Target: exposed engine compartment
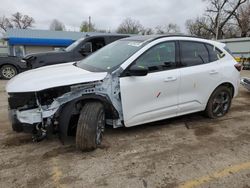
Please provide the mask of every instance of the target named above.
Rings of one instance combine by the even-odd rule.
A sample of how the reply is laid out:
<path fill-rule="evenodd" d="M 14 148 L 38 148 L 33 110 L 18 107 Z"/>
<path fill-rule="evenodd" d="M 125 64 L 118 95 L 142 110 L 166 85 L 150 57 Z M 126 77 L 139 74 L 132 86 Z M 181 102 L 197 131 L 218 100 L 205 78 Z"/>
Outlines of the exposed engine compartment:
<path fill-rule="evenodd" d="M 70 92 L 70 87 L 68 86 L 64 86 L 62 87 L 52 88 L 37 92 L 15 93 L 9 93 L 9 99 L 8 97 L 9 107 L 11 109 L 17 109 L 19 110 L 30 109 L 38 107 L 37 103 L 37 99 L 41 105 L 50 105 L 53 101 L 53 100 L 62 95 L 65 93 Z"/>

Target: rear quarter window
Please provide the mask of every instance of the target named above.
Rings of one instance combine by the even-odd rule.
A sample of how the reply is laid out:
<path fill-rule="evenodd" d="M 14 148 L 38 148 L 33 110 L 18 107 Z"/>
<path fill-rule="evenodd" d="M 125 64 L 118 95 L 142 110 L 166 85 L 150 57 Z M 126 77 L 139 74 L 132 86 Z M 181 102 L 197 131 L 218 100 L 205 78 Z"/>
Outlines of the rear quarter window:
<path fill-rule="evenodd" d="M 216 61 L 224 57 L 225 55 L 222 51 L 217 48 L 216 47 L 209 44 L 206 44 L 206 46 L 208 50 L 209 54 L 210 62 Z"/>

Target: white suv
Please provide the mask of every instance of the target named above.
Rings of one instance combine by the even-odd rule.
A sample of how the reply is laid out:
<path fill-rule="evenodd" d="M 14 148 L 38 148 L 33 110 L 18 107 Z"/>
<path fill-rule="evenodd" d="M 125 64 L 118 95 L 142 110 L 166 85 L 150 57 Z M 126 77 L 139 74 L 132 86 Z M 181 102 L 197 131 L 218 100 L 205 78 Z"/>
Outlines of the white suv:
<path fill-rule="evenodd" d="M 101 143 L 105 125 L 111 125 L 115 128 L 123 126 L 128 127 L 200 111 L 204 111 L 211 118 L 217 118 L 226 114 L 230 107 L 232 98 L 237 95 L 238 91 L 241 66 L 233 58 L 226 49 L 224 44 L 218 42 L 185 36 L 137 36 L 119 40 L 105 47 L 80 62 L 49 66 L 25 72 L 15 77 L 8 82 L 6 89 L 9 95 L 9 109 L 13 130 L 21 131 L 31 126 L 35 135 L 34 139 L 38 141 L 45 137 L 49 126 L 58 131 L 62 141 L 71 136 L 76 136 L 76 147 L 82 150 L 96 149 Z"/>

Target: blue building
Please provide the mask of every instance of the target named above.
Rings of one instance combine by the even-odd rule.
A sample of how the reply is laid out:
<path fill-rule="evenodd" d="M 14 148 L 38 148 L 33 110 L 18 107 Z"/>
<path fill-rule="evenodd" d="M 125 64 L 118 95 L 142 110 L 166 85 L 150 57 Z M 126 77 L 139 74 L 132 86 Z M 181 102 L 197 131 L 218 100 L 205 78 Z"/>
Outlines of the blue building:
<path fill-rule="evenodd" d="M 44 30 L 22 29 L 8 29 L 4 35 L 3 38 L 6 42 L 7 44 L 7 48 L 9 55 L 18 56 L 25 56 L 26 54 L 42 52 L 57 50 L 61 48 L 64 48 L 68 46 L 80 38 L 86 37 L 86 35 L 90 35 L 94 34 L 96 35 L 98 33 L 71 32 L 73 31 L 56 31 Z"/>

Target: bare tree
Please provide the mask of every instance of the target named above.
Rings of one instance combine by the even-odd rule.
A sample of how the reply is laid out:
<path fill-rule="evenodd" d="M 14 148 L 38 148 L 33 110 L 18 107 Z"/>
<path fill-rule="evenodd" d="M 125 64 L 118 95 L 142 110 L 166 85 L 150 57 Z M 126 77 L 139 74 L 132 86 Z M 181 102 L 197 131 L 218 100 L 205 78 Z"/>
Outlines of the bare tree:
<path fill-rule="evenodd" d="M 156 33 L 157 34 L 164 34 L 165 33 L 164 28 L 163 26 L 157 26 L 155 27 Z"/>
<path fill-rule="evenodd" d="M 180 28 L 177 24 L 169 23 L 166 27 L 167 34 L 168 33 L 180 33 Z"/>
<path fill-rule="evenodd" d="M 4 32 L 9 28 L 13 28 L 13 24 L 11 23 L 9 19 L 4 16 L 0 18 L 0 27 Z"/>
<path fill-rule="evenodd" d="M 189 33 L 189 34 L 205 38 L 209 39 L 213 37 L 215 34 L 215 33 L 209 26 L 208 21 L 206 17 L 198 17 L 194 20 L 190 20 L 192 19 L 186 21 L 186 27 Z"/>
<path fill-rule="evenodd" d="M 64 31 L 65 29 L 65 25 L 63 23 L 56 19 L 53 19 L 49 27 L 50 30 L 59 31 Z"/>
<path fill-rule="evenodd" d="M 32 26 L 34 23 L 35 22 L 33 18 L 28 16 L 29 15 L 23 15 L 19 12 L 18 12 L 14 14 L 13 13 L 11 20 L 12 22 L 16 29 L 17 28 L 22 29 L 26 29 L 32 27 Z"/>
<path fill-rule="evenodd" d="M 0 18 L 0 30 L 1 28 L 4 32 L 5 31 L 9 28 L 13 28 L 26 29 L 32 27 L 35 22 L 33 18 L 27 15 L 24 15 L 19 12 L 18 12 L 14 14 L 9 18 L 7 18 L 4 16 Z"/>
<path fill-rule="evenodd" d="M 117 33 L 130 34 L 139 34 L 143 29 L 143 28 L 139 21 L 131 19 L 132 18 L 126 18 L 119 26 L 117 30 Z"/>
<path fill-rule="evenodd" d="M 156 29 L 156 33 L 158 34 L 162 34 L 175 33 L 180 33 L 180 28 L 177 24 L 169 23 L 168 25 L 164 26 L 158 26 L 154 29 Z"/>
<path fill-rule="evenodd" d="M 240 32 L 240 36 L 242 37 L 246 37 L 250 36 L 250 1 L 248 1 L 247 4 L 245 4 L 239 7 L 239 9 L 234 13 L 234 17 L 236 21 L 238 28 Z"/>
<path fill-rule="evenodd" d="M 223 28 L 233 16 L 234 14 L 240 6 L 241 5 L 247 1 L 248 0 L 210 0 L 211 4 L 210 3 L 210 7 L 207 8 L 206 12 L 207 12 L 206 16 L 210 19 L 210 24 L 216 34 L 216 39 L 219 39 L 223 37 L 224 31 L 223 33 Z"/>
<path fill-rule="evenodd" d="M 140 32 L 140 34 L 145 35 L 150 35 L 154 34 L 154 32 L 152 28 L 142 28 Z"/>
<path fill-rule="evenodd" d="M 241 5 L 247 2 L 247 0 L 205 0 L 210 3 L 209 4 L 204 15 L 201 17 L 196 19 L 193 23 L 196 27 L 193 27 L 189 24 L 192 22 L 188 21 L 190 22 L 185 25 L 189 26 L 186 28 L 190 31 L 188 32 L 191 33 L 193 32 L 189 30 L 198 27 L 196 28 L 201 29 L 207 31 L 205 32 L 200 33 L 201 34 L 205 33 L 205 37 L 209 36 L 207 32 L 210 33 L 213 38 L 220 39 L 224 37 L 225 37 L 226 33 L 224 32 L 228 31 L 224 28 L 232 28 L 232 26 L 229 27 L 232 18 Z M 196 33 L 199 33 L 198 30 Z"/>
<path fill-rule="evenodd" d="M 93 23 L 87 21 L 83 21 L 80 27 L 80 32 L 92 32 L 96 31 L 95 26 Z"/>

